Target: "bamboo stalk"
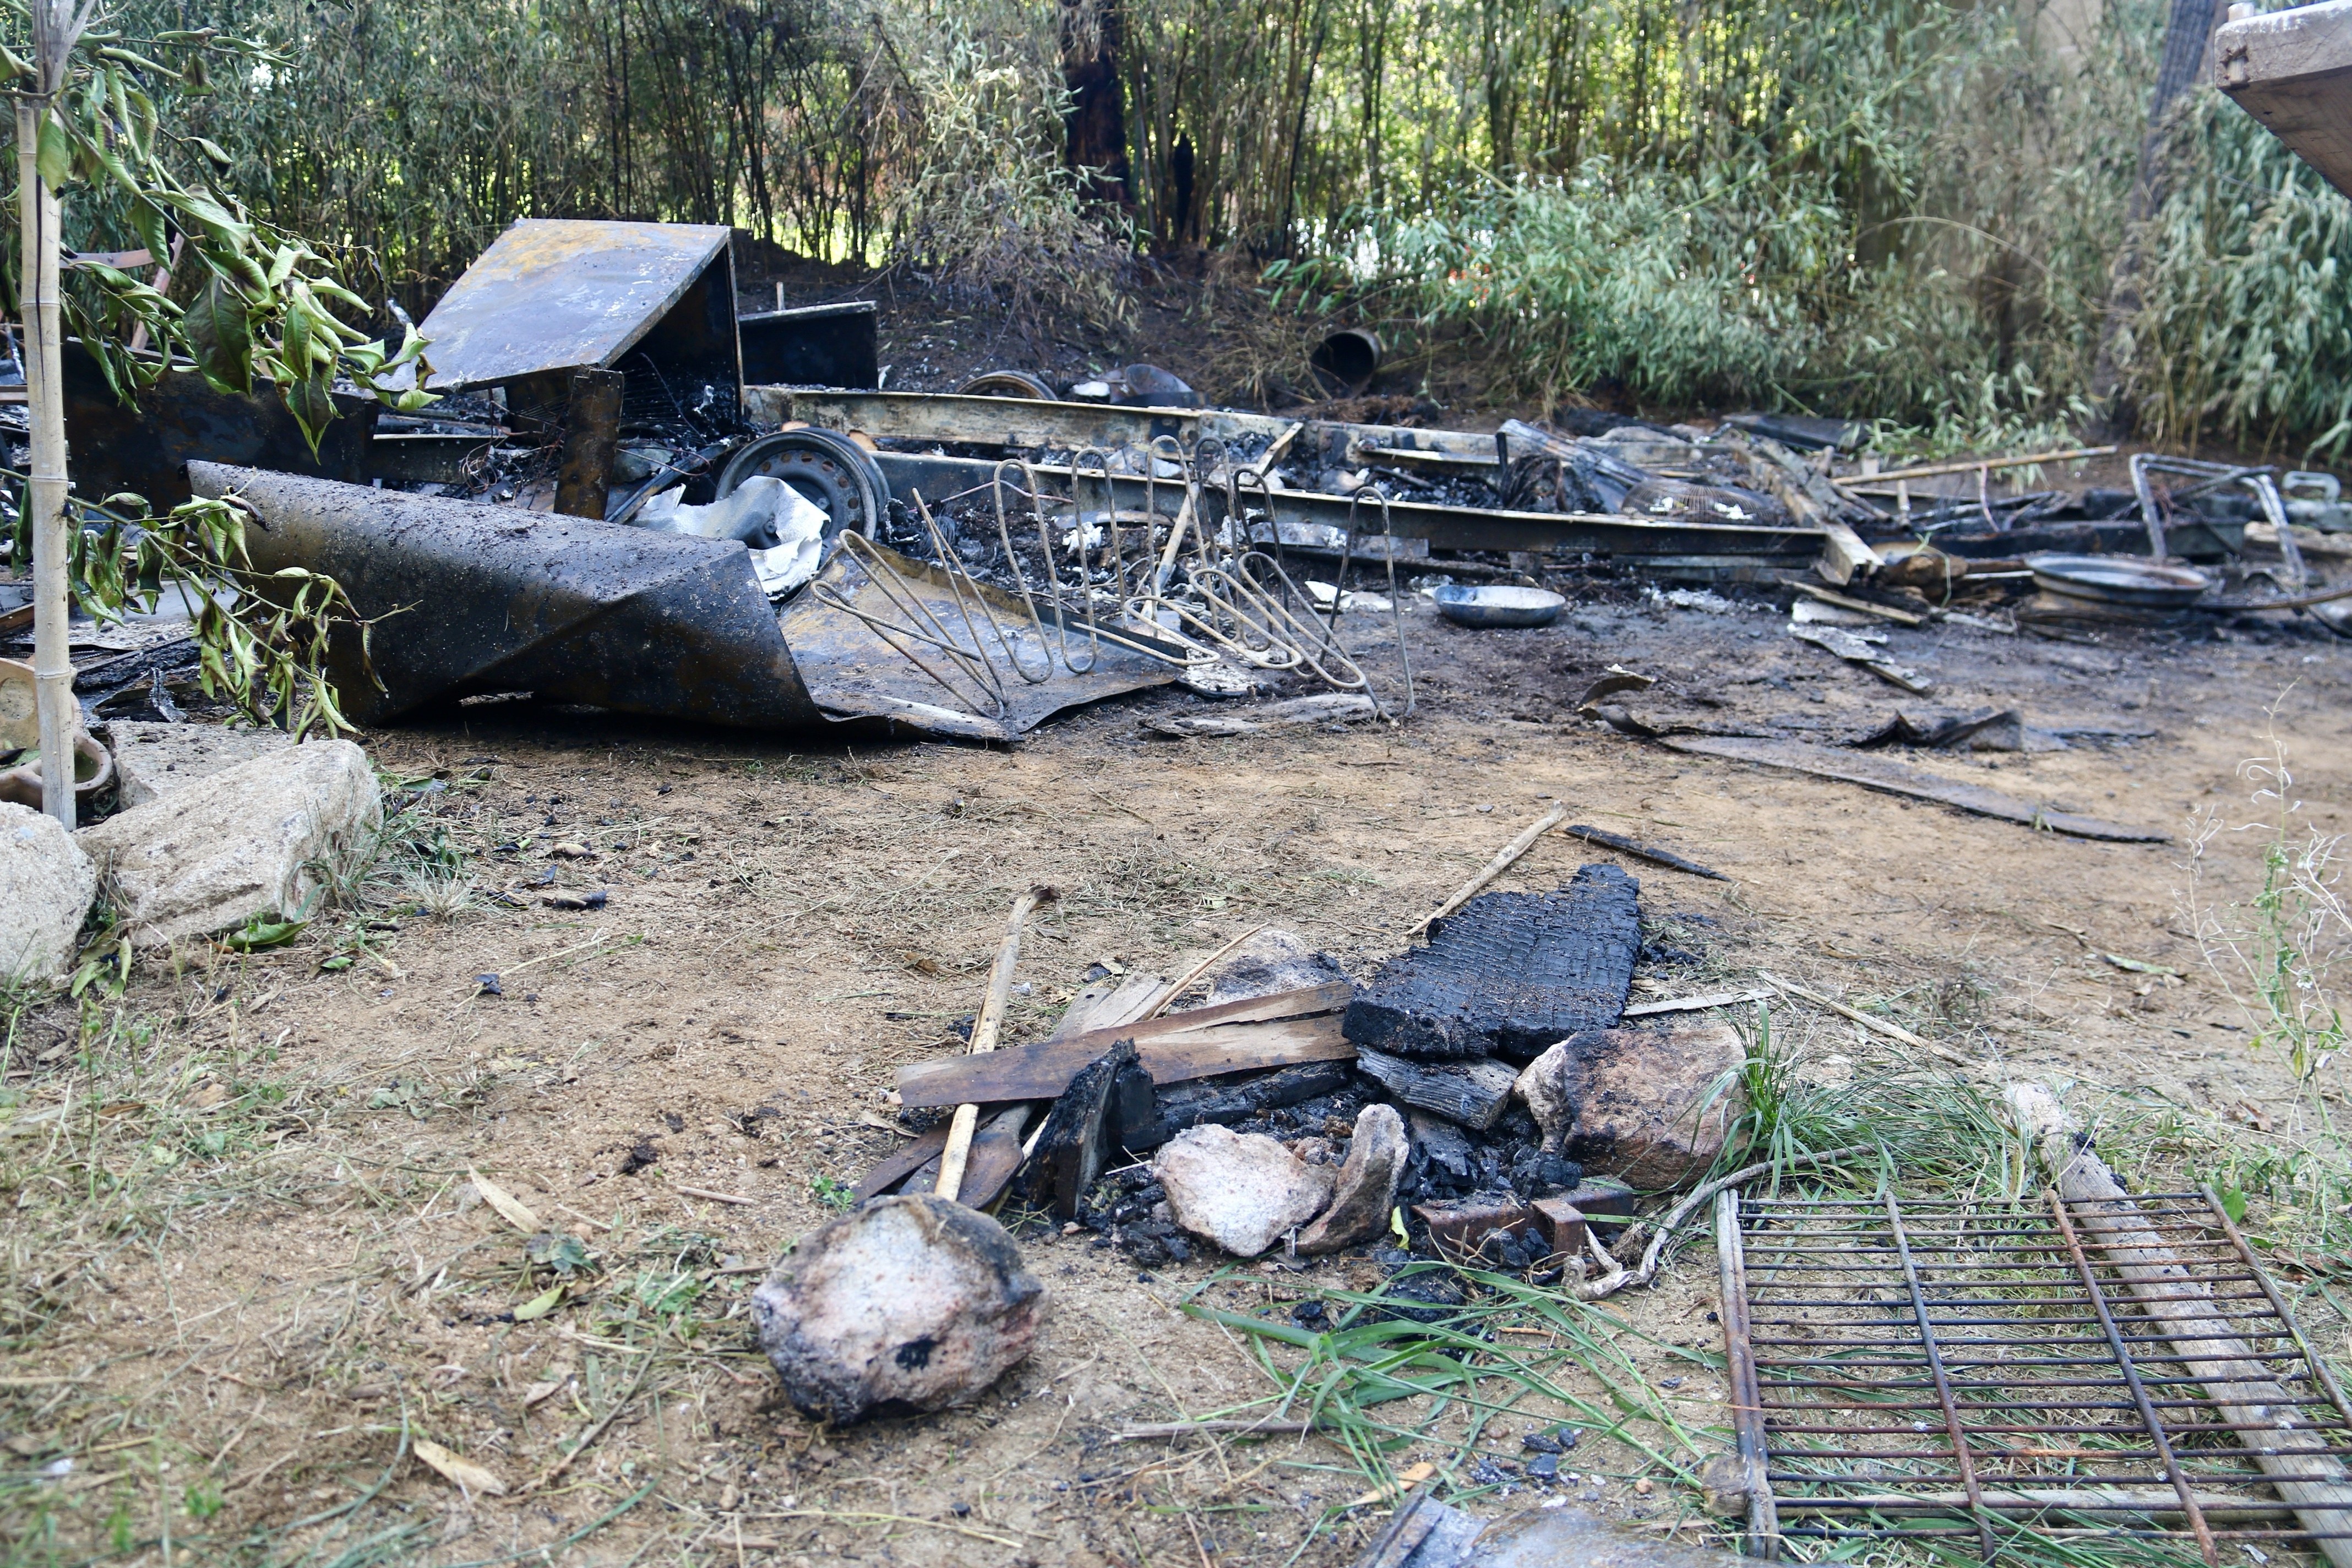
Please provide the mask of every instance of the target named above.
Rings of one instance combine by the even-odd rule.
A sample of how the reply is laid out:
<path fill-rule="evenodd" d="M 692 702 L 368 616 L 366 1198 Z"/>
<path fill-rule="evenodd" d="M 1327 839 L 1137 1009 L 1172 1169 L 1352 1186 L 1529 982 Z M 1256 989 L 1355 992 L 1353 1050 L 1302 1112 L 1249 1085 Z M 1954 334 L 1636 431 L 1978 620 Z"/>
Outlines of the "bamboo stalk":
<path fill-rule="evenodd" d="M 45 811 L 70 830 L 76 824 L 73 697 L 68 623 L 68 552 L 63 514 L 67 494 L 67 457 L 60 370 L 59 270 L 61 203 L 37 169 L 40 127 L 49 112 L 48 97 L 18 95 L 15 106 L 20 175 L 20 222 L 26 367 L 30 434 L 28 501 L 33 548 L 34 662 Z"/>
<path fill-rule="evenodd" d="M 1022 894 L 1013 904 L 1000 949 L 992 969 L 988 988 L 971 1036 L 971 1055 L 994 1051 L 1019 951 L 1022 932 L 1026 918 L 1036 907 L 1057 897 L 1056 889 L 1040 885 Z M 980 1108 L 975 1104 L 961 1104 L 955 1109 L 935 1188 L 936 1194 L 952 1201 L 960 1195 Z"/>
<path fill-rule="evenodd" d="M 1568 814 L 1570 806 L 1564 801 L 1558 801 L 1540 817 L 1503 847 L 1480 872 L 1465 883 L 1435 910 L 1405 932 L 1407 940 L 1460 908 L 1519 858 L 1547 832 L 1560 824 Z"/>

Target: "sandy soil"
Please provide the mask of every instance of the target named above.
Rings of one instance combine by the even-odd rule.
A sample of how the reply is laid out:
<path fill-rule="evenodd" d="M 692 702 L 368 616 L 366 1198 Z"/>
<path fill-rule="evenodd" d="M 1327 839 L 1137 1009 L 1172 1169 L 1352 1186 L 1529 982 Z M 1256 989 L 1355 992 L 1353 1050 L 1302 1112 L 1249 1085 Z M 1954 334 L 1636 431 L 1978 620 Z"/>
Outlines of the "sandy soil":
<path fill-rule="evenodd" d="M 1295 929 L 1360 974 L 1548 802 L 1721 868 L 1720 884 L 1630 861 L 1645 911 L 1700 958 L 1641 977 L 1649 994 L 1684 994 L 1765 968 L 1901 1018 L 1986 1083 L 2017 1076 L 2128 1089 L 2198 1125 L 2287 1136 L 2295 1110 L 2281 1064 L 2259 1058 L 2182 921 L 2192 813 L 2255 820 L 2241 763 L 2284 736 L 2306 816 L 2344 828 L 2352 660 L 2316 632 L 2053 643 L 1956 627 L 1893 632 L 1889 652 L 1943 688 L 1922 701 L 1787 637 L 1780 613 L 1661 608 L 1612 589 L 1543 632 L 1469 633 L 1411 613 L 1421 710 L 1407 725 L 1180 743 L 1145 738 L 1138 718 L 1198 701 L 1158 692 L 1064 717 L 1010 750 L 920 743 L 805 751 L 783 741 L 530 710 L 479 710 L 366 738 L 386 773 L 426 788 L 429 822 L 467 851 L 477 896 L 450 916 L 354 917 L 250 957 L 191 947 L 141 965 L 124 1005 L 46 1004 L 19 1017 L 6 1085 L 18 1119 L 63 1104 L 47 1129 L 5 1141 L 11 1248 L 0 1400 L 6 1537 L 20 1562 L 400 1561 L 489 1563 L 545 1544 L 557 1563 L 1342 1563 L 1381 1517 L 1350 1457 L 1321 1439 L 1112 1443 L 1121 1425 L 1214 1415 L 1269 1391 L 1245 1336 L 1178 1310 L 1192 1295 L 1244 1313 L 1372 1277 L 1346 1256 L 1296 1273 L 1206 1259 L 1143 1275 L 1121 1254 L 1033 1226 L 1023 1244 L 1053 1303 L 1038 1352 L 965 1410 L 830 1433 L 780 1406 L 744 1316 L 757 1271 L 825 1215 L 819 1179 L 850 1180 L 896 1141 L 886 1100 L 895 1067 L 955 1050 L 1014 894 L 1039 881 L 1063 889 L 1024 950 L 1010 1037 L 1036 1037 L 1097 963 L 1168 972 L 1262 921 Z M 2138 742 L 1937 762 L 1948 773 L 2176 835 L 2169 845 L 2093 844 L 1834 784 L 1671 753 L 1575 717 L 1576 696 L 1612 662 L 1662 678 L 1631 705 L 1652 718 L 1854 732 L 1906 710 L 2018 706 L 2032 723 L 2153 731 Z M 1652 1289 L 1616 1300 L 1625 1371 L 1687 1429 L 1636 1421 L 1621 1435 L 1690 1468 L 1725 1433 L 1713 1265 L 1702 1241 Z M 1584 1415 L 1571 1492 L 1653 1526 L 1696 1513 L 1669 1468 Z M 593 1256 L 568 1300 L 516 1322 L 553 1278 L 464 1179 L 477 1168 Z M 1798 1007 L 1775 1025 L 1823 1073 L 1869 1071 L 1892 1047 L 1837 1017 Z M 501 1478 L 510 1496 L 474 1496 L 413 1461 L 387 1472 L 404 1425 Z M 2206 852 L 2208 892 L 2247 898 L 2260 877 L 2256 835 L 2221 833 Z M 1549 888 L 1606 853 L 1553 836 L 1497 886 Z M 1517 1435 L 1570 1411 L 1532 1404 L 1499 1422 L 1485 1446 L 1517 1457 Z M 1458 1421 L 1386 1460 L 1448 1459 Z M 539 900 L 597 888 L 605 906 L 567 914 Z M 2186 982 L 2117 967 L 2100 953 L 2183 971 Z M 584 1430 L 598 1439 L 536 1489 Z"/>

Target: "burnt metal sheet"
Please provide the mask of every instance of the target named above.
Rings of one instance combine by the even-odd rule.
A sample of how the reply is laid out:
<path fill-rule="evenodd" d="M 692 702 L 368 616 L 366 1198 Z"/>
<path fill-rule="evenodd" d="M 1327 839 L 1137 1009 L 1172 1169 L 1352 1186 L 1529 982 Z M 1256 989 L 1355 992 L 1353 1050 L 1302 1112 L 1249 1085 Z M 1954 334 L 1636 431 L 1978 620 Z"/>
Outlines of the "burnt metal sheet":
<path fill-rule="evenodd" d="M 154 385 L 139 392 L 136 407 L 123 405 L 90 353 L 77 342 L 68 342 L 60 357 L 68 437 L 76 491 L 92 502 L 123 490 L 141 494 L 159 513 L 191 498 L 186 465 L 193 459 L 249 465 L 343 480 L 362 479 L 380 405 L 374 398 L 339 394 L 333 398 L 340 416 L 329 425 L 315 456 L 274 384 L 260 383 L 251 394 L 221 393 L 193 370 L 169 369 Z"/>
<path fill-rule="evenodd" d="M 707 297 L 686 327 L 697 358 L 723 363 L 730 387 L 740 381 L 727 226 L 569 219 L 524 219 L 505 231 L 445 295 L 423 324 L 434 390 L 459 391 L 583 367 L 614 368 L 697 291 Z M 726 275 L 711 287 L 713 268 Z"/>
<path fill-rule="evenodd" d="M 822 723 L 742 544 L 223 465 L 194 463 L 189 475 L 200 495 L 236 492 L 261 520 L 247 535 L 254 563 L 266 572 L 298 565 L 335 577 L 363 617 L 377 621 L 372 641 L 374 681 L 362 666 L 356 632 L 337 637 L 330 669 L 352 719 L 382 723 L 447 696 L 527 689 L 546 700 L 752 729 L 796 729 Z"/>
<path fill-rule="evenodd" d="M 2321 4 L 2294 6 L 2228 21 L 2213 36 L 2215 84 L 2340 191 L 2352 195 L 2352 0 L 2326 0 Z"/>
<path fill-rule="evenodd" d="M 1055 669 L 1051 679 L 1033 684 L 1023 679 L 1002 647 L 967 624 L 946 576 L 939 568 L 872 544 L 873 553 L 898 574 L 903 591 L 912 591 L 943 626 L 963 627 L 997 669 L 1007 698 L 1003 716 L 973 714 L 953 693 L 916 668 L 857 617 L 824 602 L 829 593 L 887 622 L 900 619 L 890 598 L 856 558 L 838 549 L 810 584 L 783 608 L 780 622 L 816 704 L 835 715 L 885 718 L 934 732 L 1003 741 L 1027 731 L 1059 710 L 1127 692 L 1171 683 L 1178 672 L 1168 663 L 1104 643 L 1084 673 L 1071 673 L 1037 637 L 1020 598 L 985 584 L 965 584 L 995 611 L 1024 666 Z M 1073 621 L 1068 642 L 1083 659 L 1090 644 L 1084 626 Z M 1051 605 L 1040 604 L 1038 610 L 1049 628 L 1057 626 Z M 1159 645 L 1124 625 L 1120 636 Z"/>
<path fill-rule="evenodd" d="M 541 700 L 757 730 L 804 730 L 843 720 L 877 719 L 944 737 L 1008 741 L 1060 710 L 1174 679 L 1169 665 L 1106 644 L 1091 670 L 1033 684 L 1008 675 L 1009 708 L 1001 720 L 969 713 L 856 618 L 804 589 L 781 614 L 766 598 L 741 542 L 659 532 L 604 522 L 200 461 L 189 467 L 197 494 L 236 494 L 259 519 L 247 535 L 254 563 L 266 572 L 296 565 L 334 576 L 373 627 L 369 673 L 354 630 L 337 635 L 329 665 L 348 714 L 362 724 L 388 722 L 437 701 L 474 694 L 530 690 Z M 940 615 L 952 615 L 952 595 L 936 568 L 877 550 Z M 886 605 L 859 566 L 837 555 L 816 579 L 855 604 Z M 981 593 L 1008 625 L 1026 617 L 1019 599 L 984 587 Z M 1038 666 L 1034 631 L 1013 637 L 1030 668 Z"/>
<path fill-rule="evenodd" d="M 745 383 L 873 390 L 878 386 L 878 306 L 872 300 L 856 300 L 744 315 L 738 321 Z"/>

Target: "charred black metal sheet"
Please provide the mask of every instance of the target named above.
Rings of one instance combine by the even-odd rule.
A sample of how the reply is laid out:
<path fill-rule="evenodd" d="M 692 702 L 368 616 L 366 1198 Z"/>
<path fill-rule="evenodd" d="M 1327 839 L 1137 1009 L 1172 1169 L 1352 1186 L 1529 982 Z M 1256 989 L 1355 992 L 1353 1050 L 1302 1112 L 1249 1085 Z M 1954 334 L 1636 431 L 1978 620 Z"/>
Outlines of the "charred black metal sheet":
<path fill-rule="evenodd" d="M 747 384 L 806 385 L 852 389 L 873 389 L 879 381 L 877 326 L 879 307 L 872 300 L 857 300 L 757 313 L 739 318 L 743 378 Z"/>
<path fill-rule="evenodd" d="M 1344 1016 L 1343 1034 L 1351 1043 L 1406 1057 L 1451 1058 L 1498 1055 L 1523 1062 L 1570 1033 L 1615 1025 L 1625 1005 L 1640 942 L 1637 881 L 1612 864 L 1582 866 L 1568 888 L 1548 894 L 1486 893 L 1431 927 L 1429 945 L 1391 958 L 1356 994 Z"/>
<path fill-rule="evenodd" d="M 333 399 L 339 416 L 328 426 L 315 455 L 275 386 L 264 381 L 249 394 L 220 393 L 192 369 L 169 369 L 130 406 L 121 400 L 91 354 L 78 342 L 68 342 L 59 359 L 77 493 L 93 501 L 121 490 L 140 494 L 160 513 L 191 498 L 185 465 L 194 460 L 253 466 L 341 480 L 359 480 L 365 471 L 380 404 L 373 398 L 338 394 Z"/>
<path fill-rule="evenodd" d="M 792 729 L 823 724 L 742 544 L 265 471 L 195 462 L 189 474 L 199 495 L 236 494 L 258 517 L 247 540 L 254 563 L 266 572 L 295 565 L 334 576 L 374 628 L 370 661 L 363 662 L 356 633 L 340 636 L 331 650 L 331 672 L 352 718 L 367 724 L 396 718 L 437 699 L 478 692 L 530 690 L 545 700 L 756 729 Z"/>

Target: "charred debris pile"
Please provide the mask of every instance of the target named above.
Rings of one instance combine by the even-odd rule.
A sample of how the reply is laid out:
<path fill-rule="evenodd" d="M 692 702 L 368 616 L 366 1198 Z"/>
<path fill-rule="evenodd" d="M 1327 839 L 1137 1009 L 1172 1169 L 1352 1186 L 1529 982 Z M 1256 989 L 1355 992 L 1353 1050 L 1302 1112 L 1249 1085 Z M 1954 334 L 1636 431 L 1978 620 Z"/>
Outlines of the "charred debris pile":
<path fill-rule="evenodd" d="M 1601 1244 L 1628 1224 L 1642 1194 L 1676 1191 L 1705 1176 L 1722 1151 L 1739 1104 L 1743 1045 L 1720 1013 L 1751 992 L 1630 1005 L 1636 963 L 1664 975 L 1697 959 L 1656 934 L 1704 929 L 1706 917 L 1678 913 L 1644 938 L 1637 882 L 1614 865 L 1591 864 L 1552 893 L 1476 892 L 1476 883 L 1425 924 L 1426 942 L 1407 947 L 1360 981 L 1288 932 L 1259 927 L 1176 978 L 1097 969 L 1049 1038 L 1018 1047 L 998 1044 L 995 1033 L 1024 921 L 1047 890 L 1024 900 L 962 1052 L 899 1068 L 897 1094 L 909 1141 L 864 1175 L 856 1197 L 926 1193 L 1093 1237 L 1147 1270 L 1203 1255 L 1269 1258 L 1293 1268 L 1318 1255 L 1370 1248 L 1415 1314 L 1460 1304 L 1459 1285 L 1427 1261 L 1512 1271 L 1538 1285 L 1609 1278 L 1623 1271 Z"/>
<path fill-rule="evenodd" d="M 2135 455 L 2127 486 L 2019 489 L 2008 475 L 2054 476 L 2111 449 L 2076 449 L 1885 468 L 1839 422 L 1758 415 L 1667 427 L 1586 412 L 1479 433 L 1442 428 L 1429 405 L 1394 403 L 1389 423 L 1210 409 L 1175 376 L 1142 364 L 1067 387 L 1007 370 L 946 395 L 883 391 L 870 302 L 738 315 L 729 230 L 709 226 L 528 219 L 500 237 L 423 323 L 436 405 L 404 416 L 355 397 L 313 453 L 272 393 L 218 394 L 193 372 L 166 375 L 126 409 L 84 356 L 68 356 L 68 416 L 83 493 L 138 492 L 155 505 L 234 492 L 255 512 L 254 565 L 330 571 L 376 630 L 371 670 L 348 646 L 332 661 L 353 719 L 381 723 L 436 703 L 538 700 L 768 730 L 843 724 L 1002 742 L 1076 704 L 1169 683 L 1211 697 L 1311 696 L 1305 718 L 1265 710 L 1160 724 L 1169 733 L 1238 733 L 1276 722 L 1410 718 L 1415 708 L 1403 598 L 1471 628 L 1546 625 L 1580 586 L 1609 578 L 1706 595 L 1727 585 L 1814 601 L 1796 633 L 1912 690 L 1871 627 L 1962 616 L 1997 629 L 2286 610 L 2335 628 L 2341 590 L 2315 579 L 2352 515 L 2330 476 Z M 105 670 L 105 701 L 154 718 L 185 693 L 186 639 Z M 1337 385 L 1360 391 L 1379 363 L 1370 335 L 1339 333 L 1321 353 Z M 0 640 L 22 637 L 29 617 L 0 584 Z M 529 590 L 541 613 L 518 620 L 506 606 Z"/>

